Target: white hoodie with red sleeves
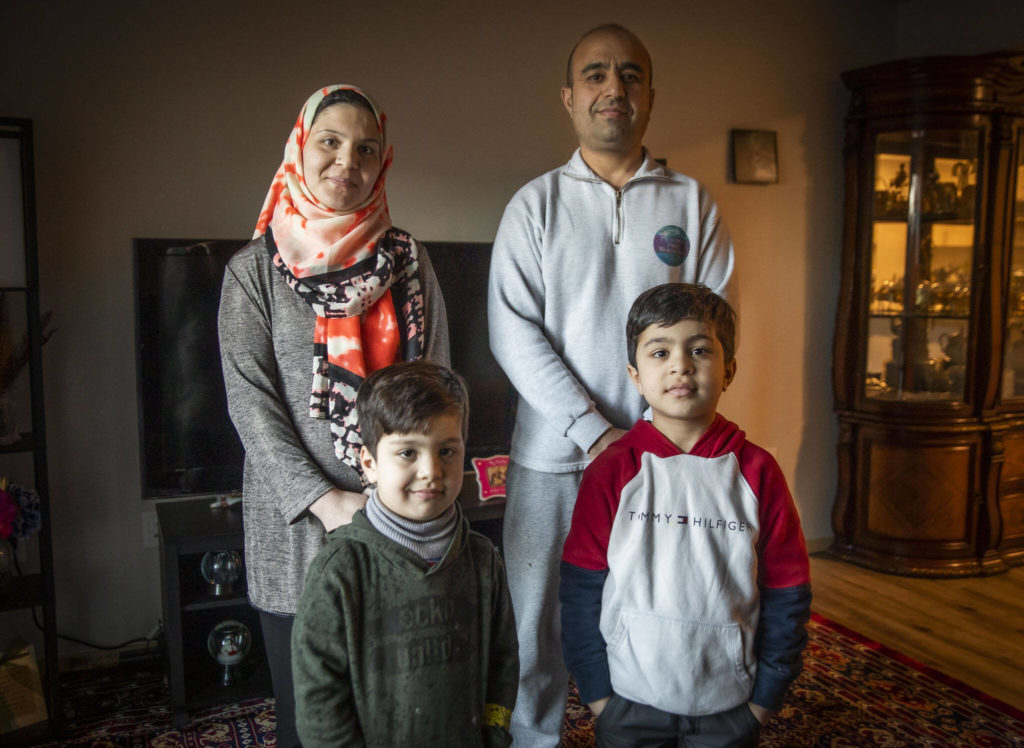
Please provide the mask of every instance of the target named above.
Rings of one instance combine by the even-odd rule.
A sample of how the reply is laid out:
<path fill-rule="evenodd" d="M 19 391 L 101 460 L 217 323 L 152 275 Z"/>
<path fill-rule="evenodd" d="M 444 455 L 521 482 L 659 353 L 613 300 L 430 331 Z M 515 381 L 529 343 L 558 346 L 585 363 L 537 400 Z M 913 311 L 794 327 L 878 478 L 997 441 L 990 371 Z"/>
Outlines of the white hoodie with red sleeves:
<path fill-rule="evenodd" d="M 809 602 L 809 566 L 799 516 L 780 468 L 768 452 L 747 441 L 738 427 L 720 415 L 689 453 L 683 453 L 651 424 L 642 420 L 586 469 L 562 557 L 563 638 L 567 665 L 580 684 L 585 700 L 600 697 L 604 656 L 612 690 L 625 698 L 670 712 L 692 716 L 720 712 L 757 697 L 767 709 L 778 708 L 790 681 L 798 674 Z M 605 646 L 594 648 L 595 623 Z M 761 612 L 769 604 L 784 608 Z M 759 676 L 759 664 L 768 666 Z"/>

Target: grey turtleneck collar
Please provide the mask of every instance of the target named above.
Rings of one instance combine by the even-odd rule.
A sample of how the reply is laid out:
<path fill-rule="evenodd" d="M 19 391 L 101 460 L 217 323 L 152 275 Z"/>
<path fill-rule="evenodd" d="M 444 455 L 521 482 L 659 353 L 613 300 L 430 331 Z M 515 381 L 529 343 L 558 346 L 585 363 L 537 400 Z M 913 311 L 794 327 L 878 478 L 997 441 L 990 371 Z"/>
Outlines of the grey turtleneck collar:
<path fill-rule="evenodd" d="M 456 530 L 457 512 L 454 504 L 436 518 L 423 522 L 414 521 L 396 514 L 386 507 L 379 499 L 377 489 L 373 488 L 365 508 L 365 513 L 372 526 L 383 535 L 416 553 L 428 562 L 435 563 L 441 559 L 450 544 Z"/>

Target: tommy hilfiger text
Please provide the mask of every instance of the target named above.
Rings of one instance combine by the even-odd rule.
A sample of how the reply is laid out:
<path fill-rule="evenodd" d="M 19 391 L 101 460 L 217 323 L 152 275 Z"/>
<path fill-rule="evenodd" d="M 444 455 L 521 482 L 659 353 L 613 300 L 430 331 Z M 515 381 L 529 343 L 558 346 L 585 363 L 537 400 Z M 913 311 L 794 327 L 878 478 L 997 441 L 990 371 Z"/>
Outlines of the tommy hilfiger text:
<path fill-rule="evenodd" d="M 684 525 L 696 528 L 712 530 L 722 530 L 746 532 L 754 532 L 754 526 L 747 522 L 736 520 L 715 519 L 711 518 L 655 512 L 628 511 L 628 520 L 653 524 L 676 525 Z"/>

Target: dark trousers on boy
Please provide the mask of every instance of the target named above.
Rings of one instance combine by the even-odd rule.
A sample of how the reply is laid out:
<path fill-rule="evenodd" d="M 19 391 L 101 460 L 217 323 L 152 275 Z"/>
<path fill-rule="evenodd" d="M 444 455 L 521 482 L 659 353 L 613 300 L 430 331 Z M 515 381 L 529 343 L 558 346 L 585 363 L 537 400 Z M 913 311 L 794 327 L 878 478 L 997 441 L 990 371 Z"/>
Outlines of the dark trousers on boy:
<path fill-rule="evenodd" d="M 614 694 L 595 723 L 596 748 L 757 748 L 761 725 L 745 703 L 724 712 L 703 716 L 691 717 L 672 714 L 647 705 L 633 702 Z"/>

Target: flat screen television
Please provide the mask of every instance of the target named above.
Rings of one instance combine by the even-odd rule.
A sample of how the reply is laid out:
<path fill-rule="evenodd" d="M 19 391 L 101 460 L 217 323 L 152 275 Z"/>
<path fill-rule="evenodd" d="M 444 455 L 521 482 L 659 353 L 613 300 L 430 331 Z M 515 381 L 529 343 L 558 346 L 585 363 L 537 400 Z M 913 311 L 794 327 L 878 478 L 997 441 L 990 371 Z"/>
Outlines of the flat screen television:
<path fill-rule="evenodd" d="M 241 492 L 244 450 L 228 415 L 219 354 L 217 316 L 223 272 L 228 259 L 248 240 L 217 240 L 142 238 L 133 240 L 137 391 L 140 455 L 141 495 L 147 499 L 214 496 Z M 471 410 L 467 451 L 467 470 L 471 458 L 509 453 L 514 412 L 513 389 L 489 351 L 486 310 L 487 281 L 491 244 L 469 242 L 427 242 L 427 249 L 445 298 L 449 322 L 453 367 L 465 377 L 470 390 Z"/>
<path fill-rule="evenodd" d="M 228 415 L 220 360 L 217 325 L 220 291 L 225 265 L 246 240 L 134 239 L 133 244 L 137 393 L 142 497 L 149 499 L 229 494 L 241 491 L 244 450 Z"/>
<path fill-rule="evenodd" d="M 487 317 L 487 290 L 492 244 L 476 242 L 424 242 L 444 297 L 450 335 L 452 367 L 466 379 L 470 396 L 470 418 L 467 445 L 467 469 L 471 469 L 469 459 L 509 453 L 515 410 L 515 393 L 503 371 L 490 353 Z"/>

